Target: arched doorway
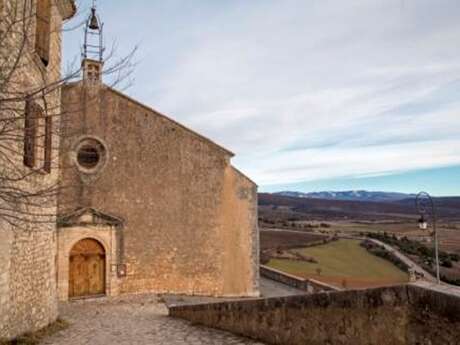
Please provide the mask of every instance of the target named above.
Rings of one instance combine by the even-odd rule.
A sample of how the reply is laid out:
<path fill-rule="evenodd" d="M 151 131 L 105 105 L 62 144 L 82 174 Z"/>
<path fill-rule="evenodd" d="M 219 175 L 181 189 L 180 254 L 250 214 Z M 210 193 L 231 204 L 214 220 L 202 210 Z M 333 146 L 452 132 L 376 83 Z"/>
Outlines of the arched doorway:
<path fill-rule="evenodd" d="M 79 241 L 73 247 L 70 252 L 69 275 L 69 298 L 95 296 L 105 294 L 105 251 L 102 245 L 96 240 L 87 238 Z"/>

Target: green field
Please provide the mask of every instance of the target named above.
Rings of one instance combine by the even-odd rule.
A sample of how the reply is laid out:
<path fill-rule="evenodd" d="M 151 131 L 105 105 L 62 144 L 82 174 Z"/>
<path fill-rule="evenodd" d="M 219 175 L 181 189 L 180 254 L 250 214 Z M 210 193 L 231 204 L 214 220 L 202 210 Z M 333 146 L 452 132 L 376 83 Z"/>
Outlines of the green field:
<path fill-rule="evenodd" d="M 298 261 L 273 259 L 269 261 L 268 266 L 298 276 L 306 278 L 312 278 L 338 286 L 353 288 L 382 286 L 403 283 L 408 281 L 408 275 L 388 261 L 368 253 L 367 250 L 359 245 L 360 241 L 343 239 L 323 245 L 294 250 L 302 254 L 316 259 L 318 263 L 311 263 Z"/>

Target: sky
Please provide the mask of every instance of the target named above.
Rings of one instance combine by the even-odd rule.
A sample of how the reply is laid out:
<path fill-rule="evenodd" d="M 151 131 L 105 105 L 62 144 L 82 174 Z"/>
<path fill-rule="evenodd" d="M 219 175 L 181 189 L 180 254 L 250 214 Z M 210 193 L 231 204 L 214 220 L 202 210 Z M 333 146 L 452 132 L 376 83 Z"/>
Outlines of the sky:
<path fill-rule="evenodd" d="M 105 25 L 106 46 L 115 45 L 117 54 L 122 57 L 138 45 L 133 84 L 123 92 L 213 140 L 235 153 L 232 163 L 257 183 L 261 191 L 293 190 L 306 191 L 360 189 L 411 192 L 426 190 L 434 195 L 460 195 L 460 19 L 460 1 L 456 0 L 219 0 L 132 0 L 98 0 L 98 11 Z M 64 33 L 64 58 L 67 63 L 79 58 L 83 35 L 81 28 Z M 66 24 L 69 29 L 79 23 L 88 12 L 92 1 L 80 0 L 80 15 Z"/>

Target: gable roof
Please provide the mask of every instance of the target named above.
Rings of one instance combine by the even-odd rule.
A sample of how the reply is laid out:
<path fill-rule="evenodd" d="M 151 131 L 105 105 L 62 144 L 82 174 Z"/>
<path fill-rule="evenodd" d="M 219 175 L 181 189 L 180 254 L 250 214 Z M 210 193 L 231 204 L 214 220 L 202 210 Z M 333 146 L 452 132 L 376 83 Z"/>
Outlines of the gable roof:
<path fill-rule="evenodd" d="M 158 116 L 176 125 L 209 144 L 217 148 L 225 153 L 231 157 L 236 155 L 231 151 L 218 144 L 212 140 L 189 128 L 176 121 L 154 109 L 130 97 L 125 94 L 110 87 L 104 84 L 104 85 L 108 90 L 117 95 L 124 98 L 133 103 L 149 111 L 154 113 Z"/>
<path fill-rule="evenodd" d="M 231 151 L 218 144 L 212 140 L 189 128 L 176 121 L 154 109 L 132 98 L 121 92 L 116 90 L 109 86 L 102 84 L 106 89 L 114 94 L 127 100 L 132 103 L 133 103 L 158 116 L 170 122 L 203 141 L 213 146 L 231 157 L 236 155 Z M 79 81 L 66 83 L 62 86 L 69 88 L 80 85 L 84 82 L 81 80 Z"/>

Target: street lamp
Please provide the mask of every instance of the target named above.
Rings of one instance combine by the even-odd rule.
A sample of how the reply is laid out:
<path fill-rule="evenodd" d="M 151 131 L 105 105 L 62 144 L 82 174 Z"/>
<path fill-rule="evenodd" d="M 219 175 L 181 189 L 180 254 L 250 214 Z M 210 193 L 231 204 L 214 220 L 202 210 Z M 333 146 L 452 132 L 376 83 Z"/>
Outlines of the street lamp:
<path fill-rule="evenodd" d="M 428 224 L 423 214 L 422 214 L 418 222 L 419 226 L 419 229 L 422 230 L 427 230 Z"/>
<path fill-rule="evenodd" d="M 429 212 L 431 213 L 431 217 L 434 236 L 435 242 L 435 249 L 436 269 L 436 273 L 437 283 L 440 284 L 440 277 L 439 254 L 439 250 L 438 235 L 436 225 L 436 211 L 434 202 L 432 198 L 428 193 L 424 192 L 419 192 L 416 197 L 416 206 L 417 210 L 420 215 L 419 223 L 419 229 L 423 230 L 427 230 L 428 224 L 425 215 Z"/>

